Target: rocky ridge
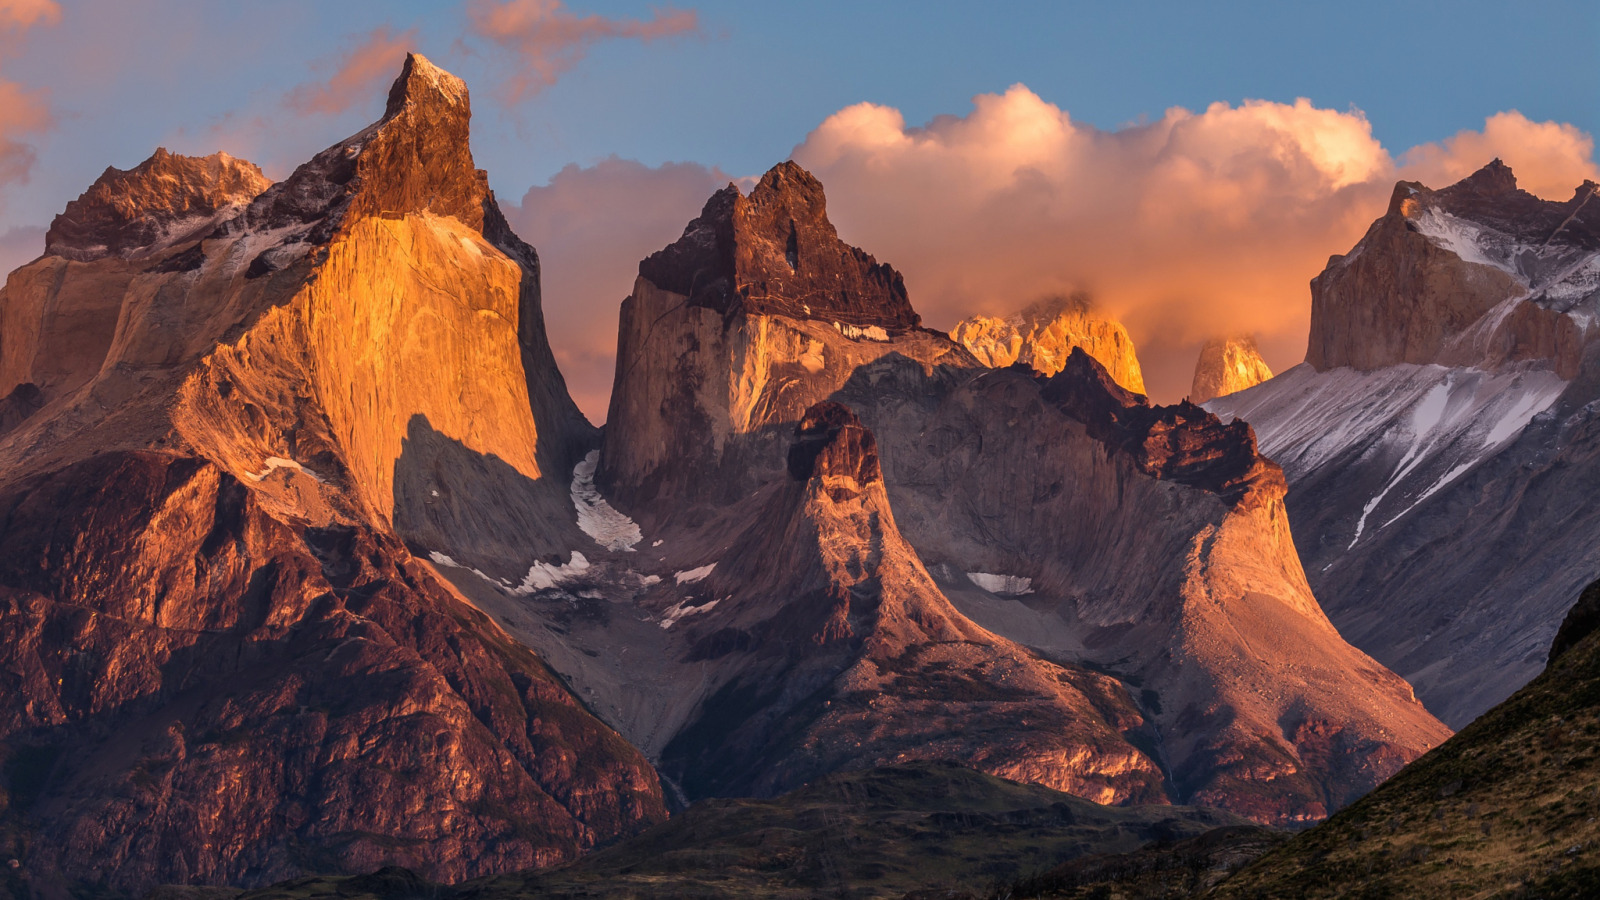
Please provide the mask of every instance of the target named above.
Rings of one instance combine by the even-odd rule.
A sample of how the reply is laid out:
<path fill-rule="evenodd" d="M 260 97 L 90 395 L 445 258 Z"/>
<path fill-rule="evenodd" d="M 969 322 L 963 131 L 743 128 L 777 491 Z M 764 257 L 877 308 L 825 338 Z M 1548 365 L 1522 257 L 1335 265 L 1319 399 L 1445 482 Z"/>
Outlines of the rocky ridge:
<path fill-rule="evenodd" d="M 659 759 L 690 797 L 742 790 L 776 791 L 791 772 L 819 773 L 852 760 L 888 760 L 926 744 L 914 715 L 924 683 L 975 698 L 1027 674 L 1088 667 L 1111 674 L 1103 683 L 1069 674 L 1060 691 L 1029 688 L 1038 712 L 1009 712 L 1005 728 L 962 728 L 961 740 L 931 752 L 1012 777 L 1057 785 L 1120 753 L 1112 796 L 1134 797 L 1153 783 L 1168 800 L 1216 804 L 1265 822 L 1310 821 L 1356 796 L 1448 733 L 1413 701 L 1405 684 L 1340 641 L 1303 582 L 1283 511 L 1281 473 L 1255 452 L 1248 425 L 1226 425 L 1196 406 L 1157 408 L 1117 385 L 1082 351 L 1050 380 L 1016 369 L 990 369 L 945 336 L 918 329 L 877 336 L 830 319 L 703 305 L 651 281 L 649 260 L 622 310 L 617 387 L 593 483 L 642 536 L 631 552 L 585 556 L 586 567 L 519 605 L 501 604 L 464 575 L 455 581 L 545 655 L 632 741 Z M 825 445 L 854 483 L 801 488 L 789 462 Z M 1086 699 L 1109 729 L 1057 731 L 1049 706 Z M 734 205 L 714 201 L 666 257 L 687 253 Z M 832 725 L 855 714 L 876 726 L 861 746 L 831 744 Z M 770 209 L 805 205 L 768 194 L 809 184 L 786 170 L 755 189 Z M 693 759 L 781 759 L 761 779 L 731 763 L 696 768 Z M 795 434 L 817 402 L 847 405 L 862 428 L 827 415 Z M 1050 744 L 1063 738 L 1094 749 L 1060 755 Z M 851 695 L 877 697 L 874 711 L 849 709 Z M 1035 758 L 1022 768 L 1001 768 L 1016 749 Z M 886 632 L 873 616 L 921 624 Z M 895 310 L 900 295 L 886 286 L 877 301 Z M 639 628 L 624 621 L 641 607 L 652 620 Z M 863 474 L 875 455 L 882 485 Z M 1092 778 L 1074 791 L 1103 790 Z"/>
<path fill-rule="evenodd" d="M 1261 356 L 1253 336 L 1246 335 L 1224 338 L 1215 338 L 1204 343 L 1199 355 L 1188 400 L 1193 403 L 1199 404 L 1249 388 L 1271 379 L 1273 374 Z"/>
<path fill-rule="evenodd" d="M 1211 410 L 1251 422 L 1264 452 L 1285 467 L 1298 548 L 1313 587 L 1343 635 L 1412 682 L 1429 708 L 1453 726 L 1463 726 L 1536 675 L 1571 596 L 1600 572 L 1600 522 L 1571 486 L 1593 477 L 1600 459 L 1592 403 L 1600 395 L 1591 322 L 1600 296 L 1600 243 L 1592 185 L 1585 184 L 1565 203 L 1541 200 L 1517 189 L 1511 171 L 1497 161 L 1456 185 L 1435 191 L 1410 183 L 1398 184 L 1389 210 L 1348 254 L 1335 258 L 1313 284 L 1313 326 L 1308 361 L 1261 385 L 1208 403 Z"/>
<path fill-rule="evenodd" d="M 1096 315 L 1086 295 L 1046 299 L 1008 317 L 975 316 L 961 321 L 949 332 L 950 338 L 970 351 L 981 362 L 992 367 L 1001 368 L 1021 363 L 1046 376 L 1060 372 L 1074 348 L 1081 348 L 1105 367 L 1117 384 L 1136 393 L 1146 393 L 1142 373 L 1131 339 L 1123 326 L 1114 320 Z"/>
<path fill-rule="evenodd" d="M 8 762 L 3 829 L 29 878 L 138 892 L 161 882 L 262 884 L 307 871 L 360 871 L 399 862 L 448 881 L 554 862 L 665 817 L 664 798 L 652 765 L 576 700 L 560 679 L 443 581 L 425 555 L 486 569 L 509 589 L 550 555 L 583 541 L 567 475 L 595 437 L 568 398 L 542 330 L 536 253 L 510 233 L 468 151 L 469 100 L 462 82 L 413 54 L 395 83 L 383 118 L 240 205 L 258 186 L 244 164 L 158 156 L 126 175 L 107 175 L 58 221 L 51 253 L 12 274 L 0 296 L 8 432 L 0 436 L 0 486 L 8 555 L 0 580 L 10 673 L 26 690 L 6 693 L 0 742 Z M 220 210 L 199 229 L 165 227 L 210 204 Z M 84 254 L 85 240 L 119 251 Z"/>

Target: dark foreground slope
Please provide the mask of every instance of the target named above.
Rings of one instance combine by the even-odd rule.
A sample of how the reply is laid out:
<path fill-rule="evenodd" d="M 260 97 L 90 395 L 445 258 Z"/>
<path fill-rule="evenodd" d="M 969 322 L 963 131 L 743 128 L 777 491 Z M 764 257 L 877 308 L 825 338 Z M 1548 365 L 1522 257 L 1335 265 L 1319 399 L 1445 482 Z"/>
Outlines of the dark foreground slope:
<path fill-rule="evenodd" d="M 914 890 L 977 889 L 1085 855 L 1128 852 L 1157 841 L 1181 842 L 1220 828 L 1262 835 L 1272 833 L 1219 811 L 1170 806 L 1109 808 L 1035 785 L 1022 785 L 949 764 L 924 763 L 833 775 L 775 799 L 705 800 L 664 825 L 560 869 L 485 880 L 451 888 L 427 884 L 396 870 L 362 878 L 306 879 L 243 895 L 250 900 L 315 900 L 325 898 L 437 897 L 441 900 L 508 900 L 533 897 L 704 898 L 900 897 Z"/>
<path fill-rule="evenodd" d="M 1217 897 L 1507 897 L 1574 898 L 1600 895 L 1600 634 L 1593 630 L 1600 617 L 1600 582 L 1588 587 L 1556 638 L 1552 661 L 1542 675 L 1362 800 L 1268 855 L 1223 884 Z"/>

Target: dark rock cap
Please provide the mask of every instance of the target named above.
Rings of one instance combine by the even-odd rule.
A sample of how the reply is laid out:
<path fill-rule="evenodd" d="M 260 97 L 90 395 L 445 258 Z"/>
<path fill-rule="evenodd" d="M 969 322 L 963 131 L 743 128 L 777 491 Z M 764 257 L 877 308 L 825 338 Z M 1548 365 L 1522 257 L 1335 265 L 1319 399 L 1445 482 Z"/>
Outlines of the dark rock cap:
<path fill-rule="evenodd" d="M 280 184 L 263 194 L 243 219 L 242 226 L 257 229 L 311 225 L 304 239 L 313 244 L 325 243 L 346 220 L 426 212 L 453 217 L 480 233 L 498 233 L 503 222 L 493 204 L 485 173 L 475 167 L 470 150 L 471 97 L 463 81 L 412 52 L 389 91 L 385 114 L 377 123 L 319 153 Z"/>
<path fill-rule="evenodd" d="M 827 217 L 823 187 L 814 176 L 790 160 L 770 169 L 746 198 L 733 184 L 715 193 L 678 241 L 640 263 L 640 275 L 660 288 L 687 296 L 691 304 L 715 309 L 728 315 L 738 311 L 829 321 L 860 327 L 880 327 L 892 335 L 920 326 L 920 316 L 912 309 L 901 274 L 863 251 L 844 243 Z"/>

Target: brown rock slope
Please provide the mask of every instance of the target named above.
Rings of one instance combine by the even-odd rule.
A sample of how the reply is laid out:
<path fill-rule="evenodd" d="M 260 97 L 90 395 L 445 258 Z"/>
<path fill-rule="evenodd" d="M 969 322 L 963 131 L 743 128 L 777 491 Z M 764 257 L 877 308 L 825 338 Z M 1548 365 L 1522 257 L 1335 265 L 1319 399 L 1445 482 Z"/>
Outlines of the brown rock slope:
<path fill-rule="evenodd" d="M 774 795 L 831 772 L 922 759 L 953 760 L 1002 777 L 1045 785 L 1104 803 L 1167 802 L 1160 766 L 1137 744 L 1149 745 L 1152 736 L 1136 706 L 1116 680 L 1079 668 L 1051 664 L 971 623 L 948 603 L 899 534 L 885 493 L 875 438 L 847 408 L 825 400 L 805 412 L 788 455 L 788 479 L 759 491 L 757 525 L 737 538 L 702 586 L 715 605 L 681 626 L 701 639 L 696 655 L 709 658 L 738 656 L 725 681 L 663 752 L 663 770 L 676 776 L 692 795 Z"/>
<path fill-rule="evenodd" d="M 508 231 L 467 151 L 468 99 L 462 82 L 412 55 L 392 90 L 384 118 L 265 189 L 255 169 L 220 156 L 197 161 L 162 153 L 128 173 L 109 172 L 53 226 L 46 256 L 13 274 L 0 297 L 8 425 L 0 441 L 0 598 L 8 690 L 0 693 L 0 747 L 7 758 L 5 828 L 27 876 L 134 891 L 162 882 L 260 884 L 308 871 L 363 870 L 396 861 L 449 881 L 556 861 L 665 815 L 651 765 L 575 700 L 556 677 L 408 553 L 404 540 L 515 579 L 542 553 L 580 538 L 565 475 L 592 433 L 573 408 L 548 352 L 539 311 L 537 255 Z M 62 368 L 60 346 L 81 354 Z"/>
<path fill-rule="evenodd" d="M 1314 820 L 1371 787 L 1449 733 L 1417 705 L 1405 684 L 1344 643 L 1319 611 L 1292 551 L 1278 469 L 1256 455 L 1248 426 L 1226 426 L 1194 406 L 1151 409 L 1080 352 L 1053 379 L 986 367 L 942 334 L 917 328 L 893 277 L 880 279 L 878 332 L 864 325 L 861 295 L 829 292 L 883 269 L 863 253 L 832 249 L 815 268 L 735 247 L 739 206 L 789 210 L 755 246 L 782 247 L 782 235 L 828 233 L 820 184 L 791 163 L 770 172 L 746 199 L 720 192 L 674 247 L 647 260 L 622 314 L 617 383 L 599 465 L 598 486 L 643 532 L 637 553 L 608 559 L 504 616 L 543 652 L 562 652 L 541 630 L 552 624 L 583 651 L 556 662 L 636 744 L 670 762 L 696 792 L 779 784 L 722 764 L 696 776 L 693 761 L 721 753 L 798 760 L 848 693 L 820 674 L 778 698 L 728 685 L 757 683 L 824 651 L 828 603 L 843 617 L 909 605 L 924 631 L 879 638 L 870 624 L 840 632 L 889 646 L 943 648 L 925 658 L 993 686 L 998 668 L 948 654 L 965 645 L 941 643 L 981 625 L 989 657 L 1018 653 L 1006 638 L 1061 664 L 1089 664 L 1109 673 L 1148 729 L 1118 727 L 1161 767 L 1168 798 L 1223 806 L 1267 822 Z M 806 506 L 785 463 L 797 424 L 825 398 L 848 404 L 876 437 L 884 488 L 864 491 L 846 515 L 816 495 Z M 1032 713 L 1012 715 L 1004 728 L 972 733 L 956 757 L 982 768 L 1012 747 L 1047 747 L 1058 721 Z M 887 714 L 857 753 L 806 758 L 823 767 L 897 755 L 922 733 Z M 1066 733 L 1082 750 L 1008 774 L 1052 784 L 1117 744 Z M 698 282 L 683 273 L 720 271 L 730 303 L 716 307 L 654 282 L 665 259 L 678 287 Z M 769 296 L 750 309 L 736 300 L 774 264 L 791 273 L 804 304 Z M 896 709 L 913 710 L 922 674 L 897 681 L 874 662 L 860 669 Z M 819 581 L 817 550 L 863 543 L 867 555 Z M 800 717 L 794 744 L 773 746 L 804 699 L 832 705 Z M 784 641 L 780 663 L 762 634 L 780 634 L 792 615 L 809 624 Z M 820 673 L 849 670 L 863 654 L 855 653 L 815 664 Z M 626 623 L 641 607 L 659 628 Z M 759 576 L 762 589 L 734 598 L 739 588 Z"/>
<path fill-rule="evenodd" d="M 1273 374 L 1261 356 L 1253 336 L 1246 335 L 1226 338 L 1216 338 L 1206 342 L 1199 355 L 1188 400 L 1193 403 L 1202 404 L 1216 398 L 1247 389 L 1270 379 Z"/>
<path fill-rule="evenodd" d="M 1034 304 L 1017 314 L 1004 318 L 977 316 L 962 320 L 949 333 L 950 338 L 968 349 L 980 361 L 997 369 L 1021 363 L 1046 376 L 1060 372 L 1074 348 L 1081 348 L 1104 366 L 1118 385 L 1136 393 L 1145 393 L 1142 371 L 1127 331 L 1119 322 L 1096 315 L 1086 296 L 1076 295 L 1070 298 L 1054 298 Z"/>
<path fill-rule="evenodd" d="M 1297 545 L 1314 589 L 1342 635 L 1411 681 L 1430 710 L 1459 728 L 1541 672 L 1548 645 L 1573 594 L 1600 574 L 1600 515 L 1582 487 L 1600 479 L 1599 407 L 1600 209 L 1592 184 L 1581 185 L 1569 202 L 1544 201 L 1517 189 L 1511 171 L 1497 161 L 1457 184 L 1438 190 L 1401 182 L 1389 210 L 1346 255 L 1335 257 L 1312 284 L 1312 332 L 1307 361 L 1264 384 L 1208 403 L 1210 409 L 1250 421 L 1265 453 L 1285 466 Z"/>
<path fill-rule="evenodd" d="M 1223 883 L 1216 897 L 1343 897 L 1510 896 L 1580 898 L 1600 892 L 1600 782 L 1596 744 L 1600 734 L 1600 637 L 1593 630 L 1600 613 L 1600 586 L 1590 585 L 1563 625 L 1544 673 L 1373 793 L 1327 822 L 1299 836 Z"/>

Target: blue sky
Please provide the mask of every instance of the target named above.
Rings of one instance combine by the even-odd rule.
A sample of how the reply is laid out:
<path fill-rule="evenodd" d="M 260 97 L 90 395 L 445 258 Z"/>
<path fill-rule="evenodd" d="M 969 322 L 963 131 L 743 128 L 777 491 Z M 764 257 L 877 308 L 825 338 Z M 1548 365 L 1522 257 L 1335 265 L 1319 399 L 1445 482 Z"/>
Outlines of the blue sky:
<path fill-rule="evenodd" d="M 1310 98 L 1318 107 L 1363 109 L 1384 146 L 1403 148 L 1479 126 L 1490 113 L 1516 108 L 1532 119 L 1569 121 L 1591 134 L 1600 129 L 1600 5 L 1592 2 L 1138 3 L 1012 3 L 997 11 L 988 3 L 693 3 L 704 35 L 641 43 L 624 40 L 602 43 L 547 91 L 508 108 L 491 96 L 500 61 L 461 51 L 465 17 L 460 4 L 429 2 L 285 2 L 237 4 L 174 0 L 64 3 L 60 24 L 36 29 L 0 65 L 0 74 L 27 87 L 48 87 L 59 124 L 35 143 L 42 157 L 30 183 L 5 189 L 4 225 L 42 224 L 108 164 L 129 167 L 162 142 L 208 153 L 206 127 L 254 103 L 273 115 L 267 98 L 317 74 L 309 66 L 335 55 L 379 24 L 418 29 L 417 45 L 473 85 L 478 118 L 474 149 L 500 192 L 519 194 L 571 162 L 588 163 L 612 154 L 645 162 L 696 161 L 739 174 L 758 173 L 780 159 L 829 113 L 861 100 L 895 106 L 913 123 L 966 111 L 971 97 L 1020 82 L 1083 121 L 1107 129 L 1178 106 L 1199 109 L 1216 100 Z M 382 105 L 378 97 L 347 115 L 278 122 L 279 130 L 251 148 L 269 168 L 281 168 L 357 128 Z M 654 6 L 636 2 L 580 2 L 573 11 L 647 19 Z"/>
<path fill-rule="evenodd" d="M 475 98 L 474 153 L 504 201 L 513 207 L 571 163 L 597 178 L 609 156 L 638 162 L 659 176 L 663 162 L 685 162 L 658 221 L 612 256 L 562 242 L 562 222 L 544 222 L 531 238 L 546 255 L 553 333 L 625 295 L 640 248 L 660 246 L 696 211 L 683 200 L 724 176 L 751 176 L 786 158 L 838 112 L 863 101 L 900 111 L 909 135 L 959 124 L 974 114 L 974 98 L 1020 85 L 1076 125 L 1130 136 L 1179 106 L 1200 114 L 1211 104 L 1309 99 L 1315 109 L 1364 114 L 1372 138 L 1400 167 L 1370 166 L 1366 203 L 1338 207 L 1354 224 L 1295 251 L 1306 261 L 1344 251 L 1396 175 L 1459 178 L 1460 167 L 1404 168 L 1406 150 L 1484 128 L 1487 117 L 1515 109 L 1530 123 L 1567 123 L 1580 138 L 1600 131 L 1600 3 L 1583 2 L 1122 3 L 807 3 L 689 2 L 696 29 L 648 41 L 620 37 L 586 44 L 550 86 L 512 102 L 504 86 L 529 60 L 471 28 L 471 12 L 529 0 L 369 0 L 224 3 L 195 0 L 25 0 L 25 4 L 59 4 L 60 18 L 0 39 L 0 77 L 47 106 L 53 125 L 8 136 L 36 152 L 27 180 L 0 178 L 0 263 L 9 268 L 39 251 L 39 230 L 108 165 L 130 168 L 161 144 L 183 154 L 224 150 L 260 163 L 273 177 L 377 117 L 384 87 L 376 82 L 346 109 L 329 114 L 294 109 L 284 101 L 296 87 L 325 82 L 382 28 L 466 79 Z M 946 326 L 963 312 L 1031 298 L 958 297 L 918 260 L 872 205 L 900 202 L 865 180 L 830 192 L 842 233 L 872 250 L 890 246 L 934 325 Z M 1182 299 L 1200 320 L 1262 333 L 1275 366 L 1294 363 L 1303 349 L 1304 328 L 1294 316 L 1245 321 L 1232 307 L 1200 297 Z M 595 386 L 586 408 L 602 405 L 614 310 L 589 337 L 554 335 Z M 1199 324 L 1162 333 L 1150 308 L 1130 299 L 1121 305 L 1142 347 L 1189 348 L 1199 339 Z M 659 20 L 662 7 L 623 0 L 571 0 L 563 12 L 618 23 Z M 1282 279 L 1282 306 L 1304 307 L 1304 284 L 1321 262 L 1296 263 Z M 1191 361 L 1146 362 L 1170 400 Z M 1593 170 L 1591 145 L 1555 176 L 1557 187 Z M 1513 128 L 1471 152 L 1506 154 L 1521 138 Z M 1040 286 L 1090 277 L 1063 263 L 1062 276 L 1034 279 Z M 588 270 L 562 272 L 564 259 L 583 259 Z M 1067 258 L 1076 233 L 1064 231 L 1058 244 Z M 601 220 L 584 233 L 605 235 L 616 230 Z M 1272 255 L 1274 247 L 1251 245 L 1242 255 Z"/>

